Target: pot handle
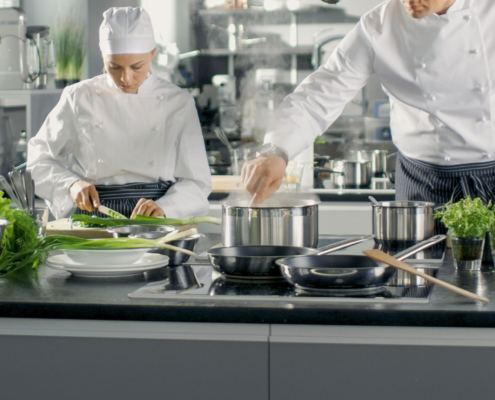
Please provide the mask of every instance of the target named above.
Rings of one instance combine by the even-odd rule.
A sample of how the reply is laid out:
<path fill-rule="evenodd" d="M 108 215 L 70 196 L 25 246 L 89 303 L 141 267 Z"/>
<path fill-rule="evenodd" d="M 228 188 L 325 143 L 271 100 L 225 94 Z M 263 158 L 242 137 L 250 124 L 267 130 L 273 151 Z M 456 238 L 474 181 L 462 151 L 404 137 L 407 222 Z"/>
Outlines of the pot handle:
<path fill-rule="evenodd" d="M 318 166 L 314 167 L 314 171 L 319 172 L 335 173 L 336 174 L 344 175 L 344 172 L 342 171 L 336 171 L 328 168 L 320 167 L 316 167 Z"/>
<path fill-rule="evenodd" d="M 403 251 L 398 253 L 394 256 L 397 260 L 401 261 L 419 252 L 436 244 L 441 242 L 446 239 L 446 235 L 436 235 L 417 244 Z"/>
<path fill-rule="evenodd" d="M 373 239 L 375 235 L 365 235 L 363 236 L 355 237 L 335 243 L 316 249 L 318 251 L 314 255 L 318 256 L 330 253 L 341 249 L 346 248 L 364 241 L 369 239 Z"/>

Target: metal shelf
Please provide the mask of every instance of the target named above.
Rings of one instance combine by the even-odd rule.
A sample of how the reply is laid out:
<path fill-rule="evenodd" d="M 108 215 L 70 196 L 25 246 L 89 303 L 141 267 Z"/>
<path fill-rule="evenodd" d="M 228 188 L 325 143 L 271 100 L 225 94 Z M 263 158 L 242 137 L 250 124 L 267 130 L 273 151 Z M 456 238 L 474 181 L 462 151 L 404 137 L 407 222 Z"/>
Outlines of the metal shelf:
<path fill-rule="evenodd" d="M 294 47 L 258 47 L 254 48 L 242 49 L 232 51 L 228 49 L 201 49 L 201 56 L 220 56 L 243 55 L 272 55 L 276 56 L 283 55 L 308 55 L 312 54 L 313 48 L 312 46 L 298 46 Z"/>
<path fill-rule="evenodd" d="M 266 10 L 262 7 L 250 7 L 246 9 L 239 9 L 217 8 L 199 10 L 199 15 L 202 16 L 248 16 L 254 16 L 274 14 L 280 14 L 284 15 L 296 13 L 321 12 L 324 11 L 331 10 L 335 7 L 330 6 L 308 6 L 292 9 L 283 8 L 274 10 Z"/>

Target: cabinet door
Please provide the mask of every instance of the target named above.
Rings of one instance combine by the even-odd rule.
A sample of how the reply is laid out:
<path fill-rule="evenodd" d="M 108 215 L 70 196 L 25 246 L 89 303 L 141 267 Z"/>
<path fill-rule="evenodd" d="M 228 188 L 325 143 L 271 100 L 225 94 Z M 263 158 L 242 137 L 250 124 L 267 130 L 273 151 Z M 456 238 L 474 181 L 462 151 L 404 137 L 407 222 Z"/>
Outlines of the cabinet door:
<path fill-rule="evenodd" d="M 90 321 L 64 321 L 30 320 L 31 324 L 24 320 L 14 320 L 0 319 L 0 388 L 2 400 L 36 399 L 65 400 L 94 399 L 117 400 L 158 399 L 191 400 L 197 399 L 238 400 L 268 399 L 268 326 L 258 325 L 203 324 Z"/>
<path fill-rule="evenodd" d="M 495 369 L 495 329 L 419 328 L 319 327 L 282 327 L 274 326 L 270 342 L 270 400 L 330 399 L 341 400 L 372 399 L 388 400 L 493 399 L 493 380 L 491 372 Z"/>

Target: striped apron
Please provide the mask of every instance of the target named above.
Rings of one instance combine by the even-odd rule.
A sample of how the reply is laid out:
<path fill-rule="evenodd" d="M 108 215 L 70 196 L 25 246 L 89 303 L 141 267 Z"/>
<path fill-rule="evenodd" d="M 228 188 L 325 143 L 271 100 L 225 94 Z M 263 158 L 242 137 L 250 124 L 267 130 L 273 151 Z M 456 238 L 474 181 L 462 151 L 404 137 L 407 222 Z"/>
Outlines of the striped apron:
<path fill-rule="evenodd" d="M 469 195 L 472 199 L 480 197 L 485 204 L 495 201 L 495 161 L 486 163 L 463 164 L 451 166 L 441 166 L 409 158 L 399 152 L 397 156 L 395 179 L 396 201 L 425 201 L 437 204 L 444 204 L 450 200 L 456 202 Z M 436 233 L 445 233 L 446 229 L 438 219 L 435 228 Z"/>
<path fill-rule="evenodd" d="M 122 185 L 94 185 L 99 195 L 100 204 L 118 212 L 129 218 L 137 203 L 142 198 L 155 201 L 164 196 L 173 183 L 172 181 L 161 181 L 151 183 L 130 183 Z M 76 208 L 75 214 L 95 215 L 99 217 L 108 217 L 98 211 L 90 212 L 81 210 Z"/>

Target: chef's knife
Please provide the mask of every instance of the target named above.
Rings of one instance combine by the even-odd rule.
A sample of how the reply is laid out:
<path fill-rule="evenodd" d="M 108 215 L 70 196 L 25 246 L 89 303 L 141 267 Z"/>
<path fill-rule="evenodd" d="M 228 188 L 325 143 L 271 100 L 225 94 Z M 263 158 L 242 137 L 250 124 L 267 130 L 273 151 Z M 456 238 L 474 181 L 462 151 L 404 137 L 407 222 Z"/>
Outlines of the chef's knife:
<path fill-rule="evenodd" d="M 100 205 L 98 208 L 98 211 L 113 218 L 125 219 L 129 219 L 127 217 L 122 214 L 117 212 L 117 211 L 110 209 L 104 206 Z"/>

